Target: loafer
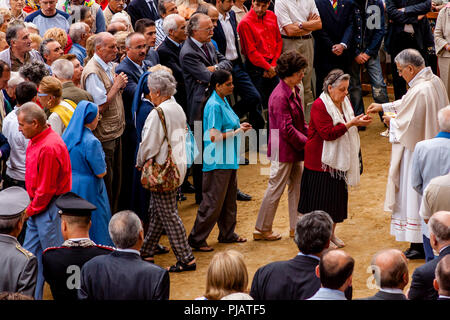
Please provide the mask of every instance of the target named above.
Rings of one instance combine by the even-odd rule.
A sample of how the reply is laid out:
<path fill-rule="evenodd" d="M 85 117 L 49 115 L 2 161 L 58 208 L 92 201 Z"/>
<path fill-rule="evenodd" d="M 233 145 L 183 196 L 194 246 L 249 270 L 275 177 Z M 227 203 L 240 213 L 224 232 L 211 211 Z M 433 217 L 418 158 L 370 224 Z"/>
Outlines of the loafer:
<path fill-rule="evenodd" d="M 410 249 L 409 252 L 407 249 L 407 253 L 405 253 L 406 258 L 407 258 L 411 260 L 421 259 L 425 259 L 425 255 L 424 252 L 420 252 L 420 251 L 414 249 Z"/>
<path fill-rule="evenodd" d="M 253 233 L 253 239 L 256 241 L 260 240 L 273 241 L 279 240 L 281 239 L 281 235 L 280 234 L 273 231 L 263 232 L 261 232 L 257 230 L 256 229 Z"/>
<path fill-rule="evenodd" d="M 165 254 L 169 252 L 170 250 L 170 249 L 160 244 L 157 244 L 154 254 Z"/>
<path fill-rule="evenodd" d="M 240 201 L 249 201 L 253 198 L 251 196 L 242 192 L 238 189 L 237 196 L 237 200 Z"/>
<path fill-rule="evenodd" d="M 190 194 L 195 193 L 195 188 L 191 183 L 187 181 L 187 182 L 182 184 L 181 189 L 182 193 Z"/>

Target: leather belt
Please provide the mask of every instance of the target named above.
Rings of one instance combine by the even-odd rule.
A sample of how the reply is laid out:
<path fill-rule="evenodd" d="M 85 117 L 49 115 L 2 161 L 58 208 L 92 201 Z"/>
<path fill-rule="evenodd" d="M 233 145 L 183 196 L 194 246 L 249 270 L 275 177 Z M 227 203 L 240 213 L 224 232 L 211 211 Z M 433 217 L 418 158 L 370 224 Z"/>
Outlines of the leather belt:
<path fill-rule="evenodd" d="M 310 34 L 303 36 L 293 36 L 281 35 L 282 38 L 287 39 L 311 39 L 312 37 L 312 35 Z"/>

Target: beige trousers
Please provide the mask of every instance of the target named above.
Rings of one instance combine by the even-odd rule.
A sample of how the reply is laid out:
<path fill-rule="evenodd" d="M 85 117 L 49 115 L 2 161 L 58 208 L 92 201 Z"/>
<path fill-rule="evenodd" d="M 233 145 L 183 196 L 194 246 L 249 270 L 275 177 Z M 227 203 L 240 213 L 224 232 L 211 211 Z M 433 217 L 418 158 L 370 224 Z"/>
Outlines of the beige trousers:
<path fill-rule="evenodd" d="M 295 230 L 298 217 L 298 210 L 297 212 L 300 194 L 300 186 L 303 169 L 303 162 L 298 161 L 293 163 L 285 162 L 271 161 L 270 176 L 268 184 L 257 218 L 255 228 L 260 231 L 271 231 L 273 222 L 278 206 L 281 197 L 284 191 L 286 184 L 288 184 L 288 199 L 289 213 L 290 229 Z"/>
<path fill-rule="evenodd" d="M 450 58 L 446 57 L 443 57 L 439 56 L 438 58 L 438 62 L 440 74 L 440 77 L 443 82 L 445 87 L 446 87 L 448 96 L 450 100 Z"/>

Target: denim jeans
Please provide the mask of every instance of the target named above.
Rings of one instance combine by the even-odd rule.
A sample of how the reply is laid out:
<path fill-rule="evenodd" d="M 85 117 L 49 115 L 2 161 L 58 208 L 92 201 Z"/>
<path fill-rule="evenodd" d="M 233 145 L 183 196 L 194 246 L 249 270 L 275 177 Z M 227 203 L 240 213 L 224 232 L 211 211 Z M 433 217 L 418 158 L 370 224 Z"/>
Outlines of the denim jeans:
<path fill-rule="evenodd" d="M 435 258 L 433 250 L 430 243 L 430 239 L 424 235 L 423 236 L 423 243 L 425 255 L 426 262 L 433 260 Z"/>
<path fill-rule="evenodd" d="M 366 69 L 370 79 L 370 83 L 372 87 L 372 94 L 373 98 L 376 103 L 384 103 L 389 102 L 386 85 L 383 76 L 380 63 L 379 56 L 371 57 L 365 64 Z M 360 72 L 361 66 L 357 62 L 353 60 L 350 70 L 351 74 L 350 86 L 349 88 L 350 98 L 354 111 L 355 116 L 362 114 L 364 114 L 365 110 L 362 95 Z"/>

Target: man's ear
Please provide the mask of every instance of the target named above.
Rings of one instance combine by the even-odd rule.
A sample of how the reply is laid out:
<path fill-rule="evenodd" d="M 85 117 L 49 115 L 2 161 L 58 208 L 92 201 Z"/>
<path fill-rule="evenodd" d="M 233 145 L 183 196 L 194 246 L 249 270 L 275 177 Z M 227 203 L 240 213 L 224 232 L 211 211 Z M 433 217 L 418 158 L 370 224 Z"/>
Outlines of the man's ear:
<path fill-rule="evenodd" d="M 433 286 L 434 288 L 438 293 L 439 289 L 439 285 L 437 279 L 434 279 L 433 282 Z"/>
<path fill-rule="evenodd" d="M 316 266 L 315 271 L 316 276 L 319 278 L 320 278 L 320 275 L 319 266 Z"/>

